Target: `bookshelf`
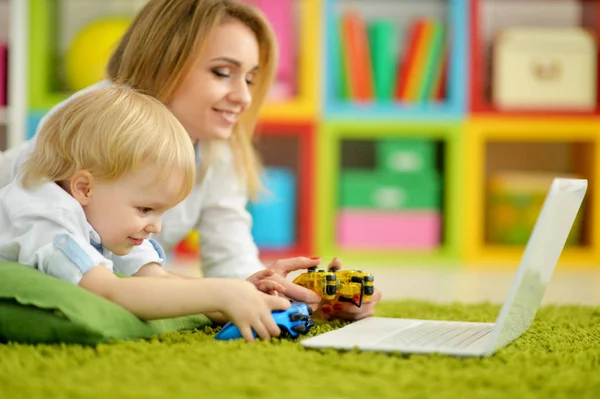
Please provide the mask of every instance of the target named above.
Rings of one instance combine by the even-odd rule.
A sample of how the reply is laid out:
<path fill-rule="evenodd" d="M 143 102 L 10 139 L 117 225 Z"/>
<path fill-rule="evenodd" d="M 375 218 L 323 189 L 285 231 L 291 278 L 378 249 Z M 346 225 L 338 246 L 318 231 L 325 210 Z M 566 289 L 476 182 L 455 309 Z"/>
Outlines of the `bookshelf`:
<path fill-rule="evenodd" d="M 523 245 L 509 246 L 490 242 L 487 236 L 490 193 L 487 188 L 494 174 L 508 168 L 523 172 L 573 173 L 589 179 L 589 195 L 585 204 L 580 244 L 567 248 L 559 263 L 565 265 L 589 265 L 597 267 L 600 262 L 600 189 L 597 182 L 600 177 L 600 100 L 592 111 L 542 110 L 504 111 L 493 105 L 490 94 L 493 39 L 502 28 L 522 25 L 549 26 L 583 26 L 597 36 L 600 8 L 598 0 L 386 0 L 292 0 L 293 14 L 287 35 L 293 36 L 295 77 L 293 95 L 283 100 L 270 99 L 263 111 L 257 133 L 258 147 L 267 166 L 288 166 L 296 176 L 295 242 L 292 247 L 279 250 L 262 249 L 263 256 L 271 258 L 301 255 L 341 257 L 346 263 L 419 264 L 475 265 L 479 268 L 498 263 L 517 266 Z M 341 197 L 343 181 L 349 167 L 372 169 L 377 161 L 372 153 L 385 140 L 410 142 L 416 140 L 431 144 L 436 150 L 435 170 L 439 177 L 439 196 L 434 210 L 439 216 L 436 244 L 422 248 L 364 248 L 340 243 L 339 219 L 349 201 Z M 340 17 L 350 9 L 357 10 L 367 24 L 386 18 L 396 26 L 398 57 L 407 49 L 407 35 L 415 18 L 424 17 L 442 22 L 447 49 L 444 95 L 428 101 L 415 102 L 399 100 L 350 101 L 340 95 L 342 51 Z M 69 93 L 50 83 L 58 71 L 49 65 L 61 65 L 61 50 L 66 44 L 51 35 L 60 14 L 55 0 L 29 0 L 17 3 L 26 20 L 19 28 L 27 30 L 18 48 L 24 49 L 15 69 L 26 71 L 25 55 L 31 60 L 29 71 L 20 73 L 17 84 L 28 89 L 27 112 L 17 118 L 30 134 L 44 112 Z M 99 10 L 86 10 L 86 23 L 118 3 L 132 15 L 146 0 L 122 0 L 96 4 Z M 524 164 L 517 159 L 516 153 L 530 154 L 538 163 Z M 554 156 L 562 159 L 560 165 L 553 165 Z M 544 14 L 535 11 L 544 8 Z M 243 0 L 264 2 L 269 0 Z"/>

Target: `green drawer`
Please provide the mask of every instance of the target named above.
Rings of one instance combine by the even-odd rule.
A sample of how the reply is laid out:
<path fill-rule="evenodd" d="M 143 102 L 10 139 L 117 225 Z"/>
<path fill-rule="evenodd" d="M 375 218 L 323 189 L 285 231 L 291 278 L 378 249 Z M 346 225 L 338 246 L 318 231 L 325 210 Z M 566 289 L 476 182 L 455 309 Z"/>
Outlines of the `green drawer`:
<path fill-rule="evenodd" d="M 441 205 L 441 183 L 437 171 L 431 170 L 423 173 L 401 174 L 392 174 L 388 172 L 359 170 L 347 170 L 341 172 L 339 198 L 339 206 L 343 208 L 401 209 L 434 209 L 439 210 Z"/>
<path fill-rule="evenodd" d="M 435 141 L 423 139 L 383 139 L 376 142 L 376 150 L 377 168 L 381 171 L 385 171 L 395 173 L 423 173 L 423 172 L 436 169 L 436 145 Z"/>

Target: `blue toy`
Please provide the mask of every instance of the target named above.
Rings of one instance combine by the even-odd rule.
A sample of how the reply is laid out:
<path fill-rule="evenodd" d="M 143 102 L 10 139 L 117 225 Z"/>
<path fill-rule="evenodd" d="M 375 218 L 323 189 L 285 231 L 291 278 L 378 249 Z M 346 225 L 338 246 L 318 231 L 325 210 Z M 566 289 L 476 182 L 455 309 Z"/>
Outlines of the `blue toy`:
<path fill-rule="evenodd" d="M 289 336 L 296 339 L 300 334 L 306 334 L 315 323 L 311 318 L 312 310 L 306 303 L 296 302 L 292 302 L 291 307 L 284 311 L 279 310 L 271 312 L 276 323 L 280 328 L 283 336 Z M 232 322 L 228 322 L 215 337 L 218 340 L 229 340 L 242 338 L 240 331 Z M 256 339 L 257 334 L 253 331 L 253 335 Z"/>

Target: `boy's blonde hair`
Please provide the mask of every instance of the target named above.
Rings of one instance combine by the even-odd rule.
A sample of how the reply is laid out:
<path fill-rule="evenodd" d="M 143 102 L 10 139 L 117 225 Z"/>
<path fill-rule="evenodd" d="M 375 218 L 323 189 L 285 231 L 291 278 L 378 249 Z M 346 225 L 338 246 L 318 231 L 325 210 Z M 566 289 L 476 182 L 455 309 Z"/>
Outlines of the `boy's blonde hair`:
<path fill-rule="evenodd" d="M 40 184 L 68 180 L 79 170 L 87 170 L 97 179 L 112 181 L 144 166 L 157 165 L 161 167 L 161 172 L 157 179 L 157 184 L 175 174 L 182 177 L 181 187 L 176 204 L 187 197 L 194 184 L 196 167 L 193 146 L 185 129 L 166 107 L 155 99 L 129 88 L 117 86 L 92 90 L 71 99 L 49 116 L 39 132 L 34 150 L 23 167 L 22 186 L 33 187 Z"/>
<path fill-rule="evenodd" d="M 251 106 L 240 119 L 234 129 L 230 142 L 235 157 L 239 175 L 245 177 L 250 195 L 253 196 L 261 186 L 259 177 L 261 166 L 252 142 L 252 138 L 259 112 L 274 79 L 277 61 L 276 41 L 272 30 L 267 20 L 259 10 L 253 6 L 232 0 L 150 0 L 137 15 L 112 55 L 107 68 L 108 77 L 117 84 L 125 84 L 153 95 L 167 105 L 189 75 L 206 41 L 217 26 L 228 21 L 235 20 L 241 22 L 254 32 L 259 45 L 259 70 L 251 90 L 253 98 Z"/>

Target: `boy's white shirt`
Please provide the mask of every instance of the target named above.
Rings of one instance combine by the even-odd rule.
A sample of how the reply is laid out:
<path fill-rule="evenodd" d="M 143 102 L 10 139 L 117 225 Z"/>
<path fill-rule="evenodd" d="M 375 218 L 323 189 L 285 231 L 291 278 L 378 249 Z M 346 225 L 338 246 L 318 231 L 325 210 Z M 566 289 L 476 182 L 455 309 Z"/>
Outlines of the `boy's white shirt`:
<path fill-rule="evenodd" d="M 259 260 L 257 247 L 251 235 L 251 218 L 246 209 L 248 199 L 247 190 L 240 182 L 235 169 L 233 155 L 226 142 L 215 145 L 215 153 L 205 178 L 200 184 L 196 184 L 188 197 L 175 207 L 164 214 L 161 233 L 153 236 L 166 250 L 170 249 L 180 241 L 193 229 L 199 232 L 201 239 L 201 261 L 204 276 L 213 277 L 246 278 L 265 267 Z M 20 167 L 34 147 L 37 133 L 49 115 L 65 104 L 69 98 L 54 107 L 39 123 L 35 137 L 10 149 L 0 155 L 0 189 L 14 180 Z M 110 81 L 102 81 L 75 94 L 71 98 L 90 90 L 111 85 Z M 151 248 L 145 248 L 150 252 L 155 251 Z"/>
<path fill-rule="evenodd" d="M 142 245 L 134 247 L 128 255 L 118 257 L 102 246 L 100 236 L 87 221 L 82 207 L 75 199 L 55 183 L 46 183 L 34 189 L 24 189 L 16 180 L 0 190 L 0 259 L 17 262 L 30 266 L 68 282 L 78 285 L 84 273 L 97 265 L 130 276 L 134 274 L 144 265 L 153 262 L 163 265 L 164 260 L 149 240 L 144 240 Z"/>

